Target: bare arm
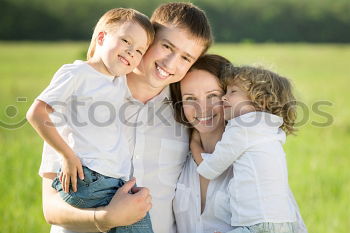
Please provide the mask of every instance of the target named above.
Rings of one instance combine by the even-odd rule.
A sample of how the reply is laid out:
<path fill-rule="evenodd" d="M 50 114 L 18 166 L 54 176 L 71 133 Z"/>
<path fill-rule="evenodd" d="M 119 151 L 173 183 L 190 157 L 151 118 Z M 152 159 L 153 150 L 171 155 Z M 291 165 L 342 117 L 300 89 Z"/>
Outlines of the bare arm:
<path fill-rule="evenodd" d="M 202 153 L 204 153 L 204 150 L 201 141 L 199 132 L 195 129 L 194 129 L 191 136 L 190 148 L 192 153 L 192 155 L 197 165 L 199 165 L 203 160 L 201 154 Z"/>
<path fill-rule="evenodd" d="M 64 156 L 68 156 L 74 153 L 70 147 L 66 143 L 59 134 L 54 126 L 54 125 L 49 116 L 49 113 L 52 113 L 54 111 L 52 107 L 46 103 L 37 99 L 31 106 L 26 115 L 27 120 L 42 138 L 49 144 L 58 152 Z"/>
<path fill-rule="evenodd" d="M 151 198 L 148 189 L 142 188 L 133 189 L 134 194 L 128 194 L 129 190 L 133 187 L 136 182 L 135 179 L 131 180 L 121 187 L 107 206 L 99 207 L 95 209 L 82 209 L 76 208 L 64 202 L 56 191 L 50 186 L 55 175 L 54 173 L 46 173 L 46 177 L 43 177 L 42 191 L 43 197 L 43 210 L 46 221 L 50 224 L 59 225 L 67 229 L 78 232 L 97 232 L 99 231 L 96 225 L 102 230 L 108 231 L 107 230 L 114 227 L 119 226 L 129 225 L 138 221 L 145 216 L 151 207 Z"/>
<path fill-rule="evenodd" d="M 62 169 L 62 177 L 61 181 L 65 192 L 69 192 L 69 185 L 71 181 L 72 183 L 73 191 L 76 191 L 77 175 L 78 175 L 80 179 L 84 179 L 84 176 L 80 160 L 59 134 L 48 114 L 54 111 L 52 107 L 44 102 L 37 99 L 31 106 L 28 111 L 26 116 L 29 122 L 41 137 L 56 150 L 59 154 L 63 156 Z"/>

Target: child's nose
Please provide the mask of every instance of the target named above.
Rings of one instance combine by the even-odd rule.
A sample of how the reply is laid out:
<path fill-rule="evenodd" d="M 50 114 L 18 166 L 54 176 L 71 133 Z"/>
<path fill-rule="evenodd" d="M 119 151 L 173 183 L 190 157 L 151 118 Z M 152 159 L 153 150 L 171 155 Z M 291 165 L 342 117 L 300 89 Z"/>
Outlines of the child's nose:
<path fill-rule="evenodd" d="M 223 95 L 221 98 L 222 101 L 227 101 L 226 95 Z"/>
<path fill-rule="evenodd" d="M 134 55 L 134 53 L 132 49 L 128 49 L 127 51 L 128 55 L 130 55 L 132 58 Z"/>

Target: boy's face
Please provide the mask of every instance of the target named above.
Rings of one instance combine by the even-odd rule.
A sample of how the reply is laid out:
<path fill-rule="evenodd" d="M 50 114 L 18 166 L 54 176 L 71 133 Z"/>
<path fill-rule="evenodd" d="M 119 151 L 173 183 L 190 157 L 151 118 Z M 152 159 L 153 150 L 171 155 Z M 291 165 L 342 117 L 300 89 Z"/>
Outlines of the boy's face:
<path fill-rule="evenodd" d="M 254 107 L 252 105 L 249 97 L 247 91 L 243 90 L 239 85 L 228 85 L 227 88 L 226 94 L 222 97 L 224 110 L 224 116 L 225 120 L 229 120 L 235 117 L 237 117 L 248 112 L 254 111 Z"/>
<path fill-rule="evenodd" d="M 200 40 L 190 35 L 190 33 L 183 29 L 173 26 L 164 26 L 156 32 L 154 41 L 150 46 L 143 58 L 136 72 L 145 77 L 147 84 L 156 89 L 162 89 L 171 83 L 177 82 L 182 79 L 189 69 L 202 53 L 204 47 Z"/>
<path fill-rule="evenodd" d="M 124 75 L 133 71 L 139 64 L 141 60 L 143 55 L 146 51 L 148 47 L 148 39 L 146 31 L 137 23 L 131 22 L 126 22 L 116 26 L 118 28 L 114 31 L 108 32 L 100 32 L 98 39 L 98 50 L 102 63 L 105 67 L 104 71 L 108 74 L 113 76 L 117 76 Z"/>

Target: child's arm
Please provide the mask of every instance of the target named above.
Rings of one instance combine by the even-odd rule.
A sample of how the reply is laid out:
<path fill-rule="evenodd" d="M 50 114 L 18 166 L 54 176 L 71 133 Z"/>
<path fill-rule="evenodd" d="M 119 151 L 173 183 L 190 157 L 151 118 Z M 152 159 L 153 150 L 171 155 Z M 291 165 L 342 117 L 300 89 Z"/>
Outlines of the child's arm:
<path fill-rule="evenodd" d="M 49 113 L 51 113 L 54 111 L 51 106 L 42 101 L 36 100 L 32 105 L 28 111 L 26 116 L 29 122 L 41 137 L 49 144 L 58 152 L 63 156 L 62 171 L 60 178 L 63 188 L 64 192 L 69 192 L 69 185 L 71 181 L 74 193 L 77 189 L 76 187 L 77 181 L 77 173 L 80 179 L 84 179 L 84 176 L 80 160 L 73 151 L 66 143 L 59 134 L 53 123 L 49 117 Z"/>
<path fill-rule="evenodd" d="M 201 154 L 202 153 L 204 153 L 204 149 L 203 149 L 201 141 L 199 132 L 195 129 L 194 128 L 191 137 L 190 147 L 192 154 L 193 157 L 197 165 L 199 165 L 203 160 Z"/>
<path fill-rule="evenodd" d="M 225 171 L 234 161 L 238 159 L 241 154 L 246 150 L 248 143 L 249 139 L 247 138 L 247 134 L 246 127 L 236 126 L 230 125 L 226 127 L 221 140 L 216 144 L 215 149 L 211 156 L 206 157 L 198 167 L 197 170 L 199 174 L 208 179 L 213 179 L 217 177 Z"/>

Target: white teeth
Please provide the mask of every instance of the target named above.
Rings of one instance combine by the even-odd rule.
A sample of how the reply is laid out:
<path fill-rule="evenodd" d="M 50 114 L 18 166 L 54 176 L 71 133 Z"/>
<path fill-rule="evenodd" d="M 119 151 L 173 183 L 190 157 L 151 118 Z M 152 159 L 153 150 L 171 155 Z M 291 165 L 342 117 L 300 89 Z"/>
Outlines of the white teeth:
<path fill-rule="evenodd" d="M 126 59 L 121 56 L 119 56 L 119 58 L 124 64 L 129 65 L 129 63 Z"/>
<path fill-rule="evenodd" d="M 200 121 L 205 121 L 210 119 L 214 117 L 212 116 L 208 117 L 206 117 L 200 118 L 202 117 L 198 117 L 196 118 Z"/>
<path fill-rule="evenodd" d="M 161 68 L 158 66 L 156 67 L 159 72 L 161 76 L 168 77 L 170 74 L 169 73 L 165 71 Z"/>

